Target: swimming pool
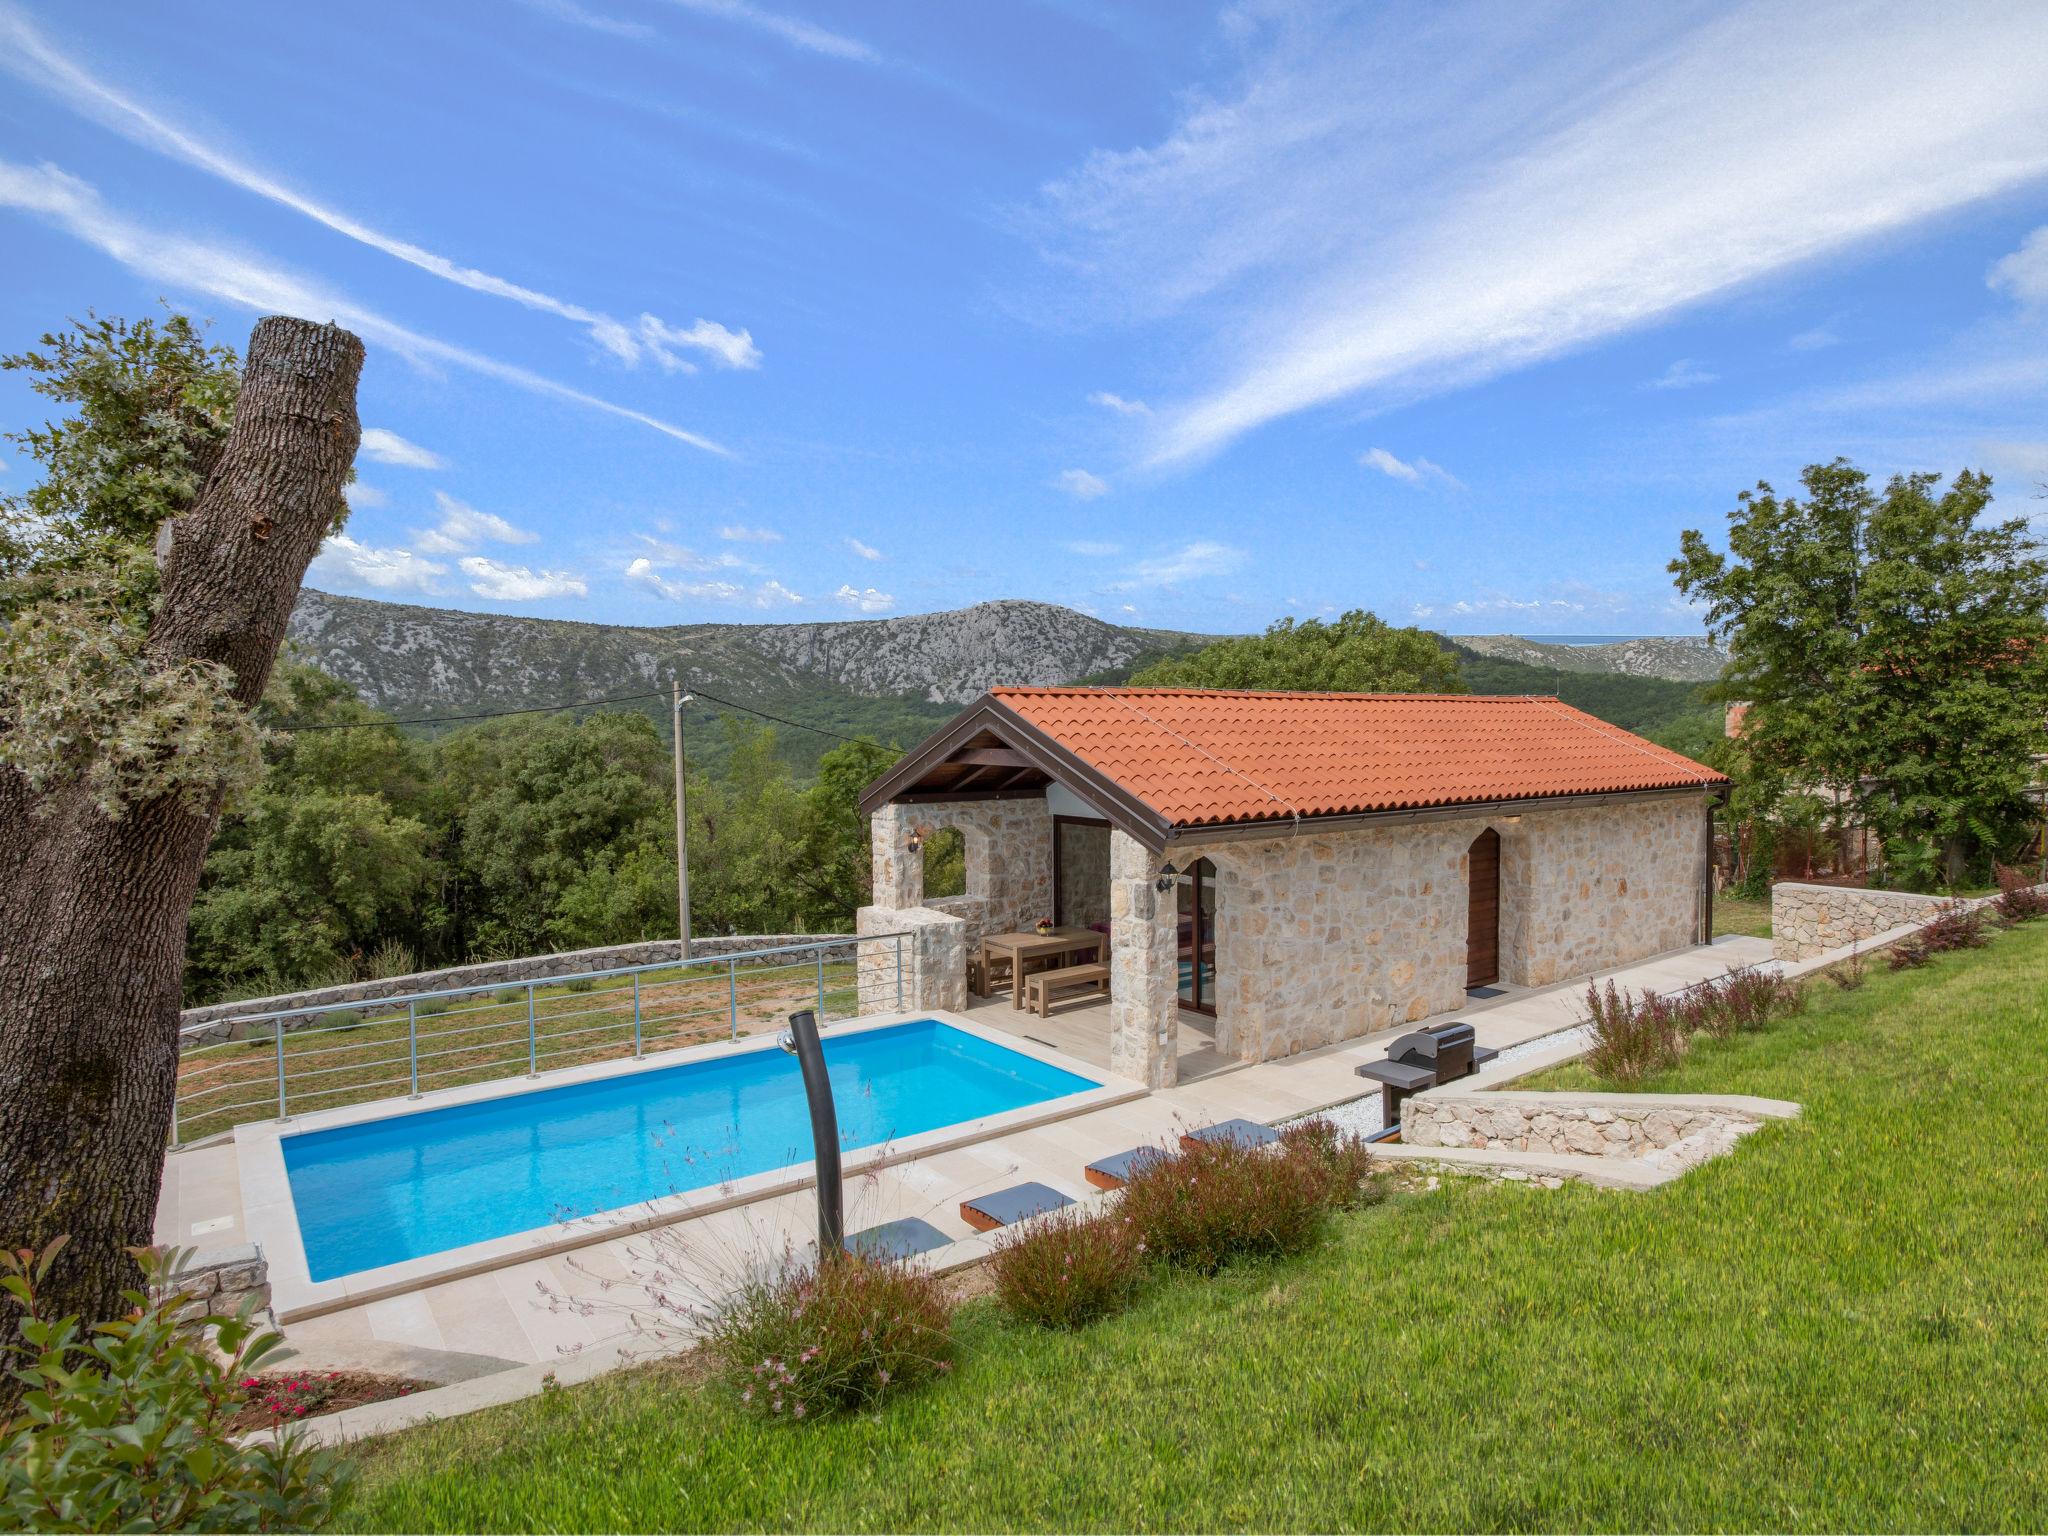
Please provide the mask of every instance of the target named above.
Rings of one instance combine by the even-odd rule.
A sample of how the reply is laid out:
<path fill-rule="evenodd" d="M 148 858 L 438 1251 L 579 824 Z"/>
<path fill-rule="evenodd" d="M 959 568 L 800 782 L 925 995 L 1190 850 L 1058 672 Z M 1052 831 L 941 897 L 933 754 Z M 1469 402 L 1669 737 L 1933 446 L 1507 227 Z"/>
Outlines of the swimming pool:
<path fill-rule="evenodd" d="M 814 1151 L 797 1060 L 765 1040 L 761 1046 L 712 1058 L 282 1137 L 283 1157 L 311 1280 L 317 1282 L 809 1161 Z M 936 1020 L 921 1020 L 824 1038 L 843 1150 L 860 1149 L 1098 1088 L 1097 1082 Z"/>

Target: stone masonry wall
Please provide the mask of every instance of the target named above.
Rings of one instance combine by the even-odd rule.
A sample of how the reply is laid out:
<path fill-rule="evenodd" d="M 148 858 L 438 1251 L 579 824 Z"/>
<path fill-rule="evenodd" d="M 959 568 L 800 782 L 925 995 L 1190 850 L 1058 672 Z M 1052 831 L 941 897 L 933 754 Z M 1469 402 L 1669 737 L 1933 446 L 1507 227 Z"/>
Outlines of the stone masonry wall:
<path fill-rule="evenodd" d="M 1401 1105 L 1402 1143 L 1407 1146 L 1484 1148 L 1494 1150 L 1641 1158 L 1697 1136 L 1746 1131 L 1791 1109 L 1771 1101 L 1746 1102 L 1741 1096 L 1702 1096 L 1504 1092 L 1460 1096 L 1425 1094 L 1410 1098 Z"/>
<path fill-rule="evenodd" d="M 1259 1061 L 1414 1022 L 1464 1005 L 1469 845 L 1491 824 L 1502 845 L 1500 958 L 1503 981 L 1539 987 L 1691 944 L 1697 931 L 1703 800 L 1685 796 L 1527 814 L 1515 819 L 1464 819 L 1212 845 L 1204 851 L 1218 869 L 1218 1046 L 1245 1061 Z"/>
<path fill-rule="evenodd" d="M 858 1005 L 861 1015 L 965 1009 L 967 1001 L 965 968 L 967 924 L 960 917 L 924 907 L 904 909 L 873 907 L 858 908 L 855 925 L 863 941 L 859 943 L 856 971 Z M 882 934 L 906 934 L 902 939 L 867 939 Z"/>
<path fill-rule="evenodd" d="M 1110 836 L 1111 1071 L 1154 1088 L 1171 1086 L 1177 1081 L 1179 1012 L 1176 949 L 1176 894 L 1155 888 L 1159 858 L 1119 829 Z"/>
<path fill-rule="evenodd" d="M 934 901 L 932 909 L 950 912 L 969 921 L 968 945 L 977 947 L 983 931 L 1016 931 L 1052 915 L 1052 817 L 1043 797 L 1030 799 L 892 804 L 880 808 L 871 819 L 874 907 L 907 908 L 925 906 L 922 853 L 908 850 L 908 838 L 914 827 L 959 828 L 965 840 L 965 896 Z"/>
<path fill-rule="evenodd" d="M 1500 829 L 1502 836 L 1501 956 L 1504 981 L 1538 988 L 1693 944 L 1698 932 L 1705 796 L 1675 795 L 1656 799 L 1534 813 Z"/>
<path fill-rule="evenodd" d="M 1772 886 L 1771 911 L 1774 957 L 1783 960 L 1801 960 L 1905 925 L 1929 920 L 1943 904 L 1943 898 L 1915 893 L 1785 882 Z"/>
<path fill-rule="evenodd" d="M 171 1280 L 171 1290 L 187 1292 L 193 1298 L 181 1316 L 201 1317 L 210 1313 L 233 1314 L 246 1299 L 254 1298 L 258 1311 L 269 1309 L 271 1295 L 266 1261 L 259 1246 L 244 1244 L 196 1255 Z"/>

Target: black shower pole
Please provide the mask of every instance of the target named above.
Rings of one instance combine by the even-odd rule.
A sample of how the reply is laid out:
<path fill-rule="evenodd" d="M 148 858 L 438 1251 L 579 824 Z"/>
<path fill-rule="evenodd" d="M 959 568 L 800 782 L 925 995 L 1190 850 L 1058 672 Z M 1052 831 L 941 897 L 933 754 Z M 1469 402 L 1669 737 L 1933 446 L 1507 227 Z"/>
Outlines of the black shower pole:
<path fill-rule="evenodd" d="M 779 1037 L 780 1048 L 798 1057 L 806 1093 L 814 1143 L 818 1200 L 819 1265 L 844 1252 L 843 1199 L 840 1144 L 836 1124 L 836 1114 L 814 1011 L 802 1010 L 789 1015 L 789 1026 Z"/>

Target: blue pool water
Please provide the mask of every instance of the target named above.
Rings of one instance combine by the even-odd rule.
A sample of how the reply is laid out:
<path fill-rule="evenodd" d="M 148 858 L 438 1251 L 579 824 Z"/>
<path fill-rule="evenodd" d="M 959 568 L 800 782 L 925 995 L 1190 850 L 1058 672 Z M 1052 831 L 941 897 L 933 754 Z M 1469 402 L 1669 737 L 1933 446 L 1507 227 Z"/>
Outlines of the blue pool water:
<path fill-rule="evenodd" d="M 797 1059 L 769 1044 L 728 1056 L 282 1138 L 285 1162 L 312 1280 L 324 1280 L 810 1160 L 814 1150 Z M 858 1149 L 1081 1092 L 1101 1085 L 932 1019 L 824 1039 L 843 1149 Z"/>

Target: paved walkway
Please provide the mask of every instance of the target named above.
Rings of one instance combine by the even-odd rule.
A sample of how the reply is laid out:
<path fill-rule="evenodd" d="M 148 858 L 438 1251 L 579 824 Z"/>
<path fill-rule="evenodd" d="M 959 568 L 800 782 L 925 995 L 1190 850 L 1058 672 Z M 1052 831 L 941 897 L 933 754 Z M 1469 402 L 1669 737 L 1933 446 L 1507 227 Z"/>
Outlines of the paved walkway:
<path fill-rule="evenodd" d="M 403 1371 L 440 1381 L 549 1360 L 629 1330 L 636 1310 L 646 1316 L 643 1278 L 656 1269 L 670 1293 L 710 1300 L 727 1292 L 768 1253 L 801 1249 L 814 1233 L 815 1199 L 807 1191 L 761 1201 L 645 1234 L 595 1242 L 570 1254 L 533 1260 L 291 1324 L 285 1332 L 307 1368 L 359 1367 Z M 1349 1100 L 1373 1089 L 1353 1068 L 1381 1056 L 1393 1030 L 1280 1060 L 1219 1072 L 1119 1105 L 885 1169 L 849 1184 L 848 1228 L 917 1215 L 956 1239 L 971 1236 L 957 1209 L 961 1200 L 1025 1180 L 1038 1180 L 1077 1197 L 1091 1193 L 1081 1174 L 1086 1163 L 1137 1144 L 1163 1144 L 1182 1130 L 1236 1116 L 1272 1122 Z M 157 1240 L 209 1250 L 243 1242 L 235 1145 L 230 1142 L 176 1153 L 168 1160 Z M 1482 1043 L 1498 1050 L 1577 1024 L 1582 981 L 1488 1000 L 1466 1012 Z M 1666 991 L 1769 958 L 1768 940 L 1731 938 L 1601 975 L 1631 989 Z M 1018 1014 L 1016 1032 L 1046 1037 L 1035 1016 Z M 993 1010 L 979 1009 L 977 1023 L 1002 1027 Z M 574 1302 L 595 1304 L 600 1315 L 579 1315 Z"/>

